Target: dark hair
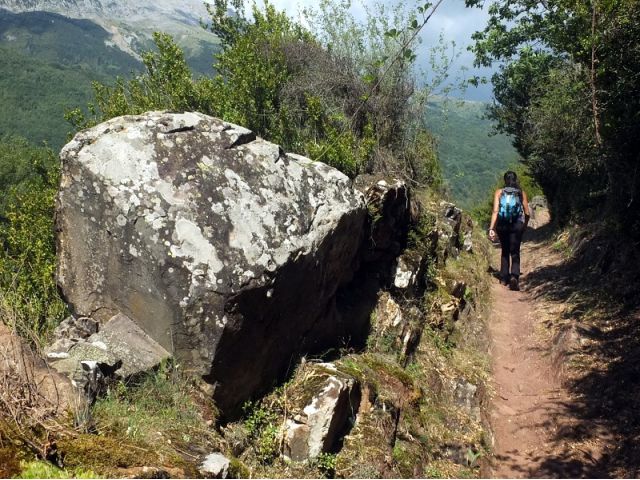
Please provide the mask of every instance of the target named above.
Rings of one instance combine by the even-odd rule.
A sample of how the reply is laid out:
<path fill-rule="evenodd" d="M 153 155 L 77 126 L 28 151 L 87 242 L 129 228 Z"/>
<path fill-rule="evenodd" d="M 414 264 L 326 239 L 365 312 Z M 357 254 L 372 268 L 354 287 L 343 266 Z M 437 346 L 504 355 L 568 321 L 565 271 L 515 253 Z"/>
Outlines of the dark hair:
<path fill-rule="evenodd" d="M 518 180 L 517 175 L 515 172 L 511 171 L 507 171 L 504 175 L 504 179 L 505 187 L 520 188 Z"/>

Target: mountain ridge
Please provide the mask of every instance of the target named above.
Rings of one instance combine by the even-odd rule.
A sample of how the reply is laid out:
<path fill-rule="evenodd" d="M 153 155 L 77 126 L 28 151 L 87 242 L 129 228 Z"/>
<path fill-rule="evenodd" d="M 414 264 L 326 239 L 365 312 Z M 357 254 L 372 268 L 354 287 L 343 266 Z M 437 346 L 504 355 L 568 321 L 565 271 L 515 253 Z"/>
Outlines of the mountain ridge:
<path fill-rule="evenodd" d="M 108 18 L 136 20 L 160 13 L 171 16 L 176 19 L 180 18 L 195 26 L 199 26 L 200 17 L 207 16 L 207 11 L 203 2 L 199 0 L 183 0 L 180 4 L 186 8 L 175 8 L 176 3 L 169 0 L 145 1 L 137 1 L 134 7 L 130 2 L 122 0 L 112 0 L 105 2 L 98 0 L 6 0 L 0 0 L 0 7 L 15 13 L 20 13 L 30 11 L 44 11 L 63 14 L 75 18 Z"/>
<path fill-rule="evenodd" d="M 199 0 L 183 0 L 178 3 L 167 0 L 150 1 L 146 0 L 133 4 L 124 0 L 111 0 L 107 2 L 99 0 L 0 0 L 0 9 L 16 14 L 39 11 L 58 14 L 70 18 L 91 20 L 110 33 L 113 44 L 140 61 L 140 54 L 151 47 L 151 40 L 153 31 L 162 31 L 171 34 L 190 57 L 195 57 L 208 48 L 218 44 L 218 39 L 214 34 L 201 27 L 200 21 L 208 17 L 208 12 L 203 2 Z M 198 70 L 202 73 L 209 73 L 213 59 L 211 57 L 208 67 L 202 64 Z"/>

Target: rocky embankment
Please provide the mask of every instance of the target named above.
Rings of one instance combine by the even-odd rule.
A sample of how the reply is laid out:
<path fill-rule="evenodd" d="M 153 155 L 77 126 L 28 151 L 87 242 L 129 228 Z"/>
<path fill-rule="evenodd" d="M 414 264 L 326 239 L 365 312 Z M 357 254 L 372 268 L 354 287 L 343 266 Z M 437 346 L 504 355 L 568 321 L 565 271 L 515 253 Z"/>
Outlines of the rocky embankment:
<path fill-rule="evenodd" d="M 419 200 L 402 181 L 381 177 L 360 177 L 354 182 L 332 167 L 287 153 L 244 128 L 196 113 L 151 113 L 117 118 L 78 134 L 62 151 L 62 182 L 57 205 L 58 283 L 73 315 L 57 329 L 55 341 L 46 348 L 51 367 L 67 377 L 88 407 L 108 389 L 111 381 L 138 378 L 169 358 L 200 381 L 200 389 L 216 402 L 220 439 L 214 456 L 191 455 L 202 463 L 202 475 L 309 475 L 308 467 L 321 464 L 330 472 L 345 476 L 421 476 L 476 467 L 487 443 L 481 414 L 485 363 L 481 352 L 486 348 L 481 317 L 486 267 L 471 220 L 451 203 Z M 254 446 L 273 437 L 268 456 Z M 268 422 L 249 421 L 258 407 Z M 246 402 L 252 400 L 254 413 L 246 413 Z"/>

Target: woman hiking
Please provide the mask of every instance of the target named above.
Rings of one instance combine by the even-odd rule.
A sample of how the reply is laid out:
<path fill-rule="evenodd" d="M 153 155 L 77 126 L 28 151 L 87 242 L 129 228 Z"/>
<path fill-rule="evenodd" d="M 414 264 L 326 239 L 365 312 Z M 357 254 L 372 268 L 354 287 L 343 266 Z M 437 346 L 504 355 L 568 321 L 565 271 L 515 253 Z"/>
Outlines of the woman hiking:
<path fill-rule="evenodd" d="M 500 280 L 501 284 L 508 285 L 511 290 L 519 290 L 520 262 L 520 248 L 522 237 L 530 218 L 530 212 L 526 193 L 520 188 L 516 173 L 508 170 L 504 175 L 504 187 L 495 191 L 489 234 L 490 241 L 495 241 L 496 234 L 500 241 L 501 247 L 501 257 Z"/>

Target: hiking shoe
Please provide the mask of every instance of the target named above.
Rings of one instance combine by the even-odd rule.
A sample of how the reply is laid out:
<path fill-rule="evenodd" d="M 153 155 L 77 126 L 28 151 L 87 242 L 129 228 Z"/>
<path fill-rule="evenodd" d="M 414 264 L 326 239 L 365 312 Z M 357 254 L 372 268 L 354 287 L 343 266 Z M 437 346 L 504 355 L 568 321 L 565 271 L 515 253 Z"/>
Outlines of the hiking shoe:
<path fill-rule="evenodd" d="M 500 278 L 500 280 L 499 281 L 501 285 L 507 286 L 509 283 L 509 281 L 505 278 Z"/>
<path fill-rule="evenodd" d="M 510 290 L 517 291 L 519 291 L 519 282 L 518 277 L 514 276 L 513 275 L 509 281 L 509 286 Z"/>

